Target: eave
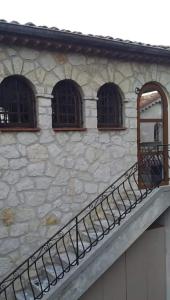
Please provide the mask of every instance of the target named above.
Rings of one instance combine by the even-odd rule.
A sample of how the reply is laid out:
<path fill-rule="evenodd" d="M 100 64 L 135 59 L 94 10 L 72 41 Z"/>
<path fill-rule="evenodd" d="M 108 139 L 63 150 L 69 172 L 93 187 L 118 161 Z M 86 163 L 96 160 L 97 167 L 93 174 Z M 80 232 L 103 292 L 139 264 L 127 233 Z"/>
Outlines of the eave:
<path fill-rule="evenodd" d="M 73 52 L 86 54 L 91 55 L 98 55 L 106 57 L 134 61 L 139 61 L 153 63 L 157 63 L 170 64 L 170 48 L 161 46 L 153 46 L 146 44 L 139 43 L 106 37 L 90 35 L 84 35 L 80 33 L 76 32 L 72 32 L 64 30 L 58 30 L 57 28 L 39 27 L 33 25 L 21 25 L 15 22 L 13 23 L 9 23 L 2 21 L 0 23 L 0 43 L 11 45 L 15 45 L 40 49 L 52 51 L 69 51 Z"/>

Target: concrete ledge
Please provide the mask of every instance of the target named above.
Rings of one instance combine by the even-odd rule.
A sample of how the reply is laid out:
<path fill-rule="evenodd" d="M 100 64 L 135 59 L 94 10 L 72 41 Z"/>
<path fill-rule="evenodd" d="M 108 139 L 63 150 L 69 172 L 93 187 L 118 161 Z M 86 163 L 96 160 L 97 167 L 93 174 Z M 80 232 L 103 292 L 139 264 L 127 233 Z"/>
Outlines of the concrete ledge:
<path fill-rule="evenodd" d="M 80 263 L 79 267 L 75 267 L 67 274 L 66 274 L 62 280 L 58 282 L 56 286 L 51 288 L 50 292 L 43 298 L 46 300 L 76 300 L 106 271 L 136 240 L 170 205 L 170 199 L 169 195 L 170 191 L 170 187 L 162 187 L 152 192 L 142 203 L 141 203 L 122 221 L 120 226 L 118 226 L 112 231 L 101 241 L 93 249 Z"/>

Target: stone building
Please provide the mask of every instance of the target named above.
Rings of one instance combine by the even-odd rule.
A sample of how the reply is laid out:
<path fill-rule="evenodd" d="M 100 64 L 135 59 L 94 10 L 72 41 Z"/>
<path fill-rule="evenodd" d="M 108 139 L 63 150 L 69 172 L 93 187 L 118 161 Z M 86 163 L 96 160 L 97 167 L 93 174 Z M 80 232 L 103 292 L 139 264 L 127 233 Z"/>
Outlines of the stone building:
<path fill-rule="evenodd" d="M 151 90 L 146 88 L 154 85 L 153 89 L 166 96 L 168 106 L 170 91 L 170 52 L 168 47 L 153 46 L 101 36 L 83 35 L 78 32 L 72 32 L 39 26 L 29 23 L 21 25 L 16 22 L 8 23 L 2 20 L 0 24 L 0 271 L 1 279 L 12 269 L 35 250 L 86 205 L 133 164 L 137 161 L 137 100 L 139 96 L 136 91 L 144 93 Z M 168 143 L 168 123 L 164 121 L 162 117 L 165 134 L 163 143 Z"/>

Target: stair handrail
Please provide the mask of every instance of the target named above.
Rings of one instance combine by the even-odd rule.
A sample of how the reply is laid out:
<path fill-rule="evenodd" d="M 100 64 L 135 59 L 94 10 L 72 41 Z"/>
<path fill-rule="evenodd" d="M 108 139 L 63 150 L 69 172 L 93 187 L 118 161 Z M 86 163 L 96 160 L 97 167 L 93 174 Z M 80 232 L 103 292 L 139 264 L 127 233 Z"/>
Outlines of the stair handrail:
<path fill-rule="evenodd" d="M 0 300 L 1 296 L 6 300 L 17 299 L 17 292 L 21 290 L 23 295 L 23 299 L 27 300 L 27 294 L 26 290 L 28 286 L 34 299 L 41 299 L 45 293 L 47 293 L 51 287 L 64 277 L 65 273 L 69 272 L 71 268 L 79 264 L 81 260 L 97 243 L 117 225 L 120 225 L 121 220 L 125 218 L 128 213 L 139 203 L 146 198 L 148 194 L 152 192 L 152 190 L 159 186 L 162 179 L 158 175 L 157 177 L 159 167 L 162 163 L 162 158 L 160 154 L 154 154 L 150 154 L 134 164 L 120 176 L 91 202 L 87 205 L 61 228 L 50 238 L 32 254 L 20 264 L 17 268 L 4 278 L 0 284 Z M 54 251 L 63 271 L 59 274 L 55 272 L 55 264 L 53 259 Z M 32 282 L 35 274 L 38 276 L 38 280 L 41 292 L 38 295 Z M 89 246 L 85 246 L 85 245 L 80 234 L 81 228 L 83 228 L 89 240 Z M 52 265 L 54 273 L 56 273 L 56 278 L 52 280 L 49 277 L 47 270 L 47 266 Z M 74 249 L 75 259 L 71 259 L 68 249 L 68 239 Z M 45 288 L 42 284 L 40 270 L 42 273 L 42 269 L 45 274 L 47 281 Z M 95 222 L 98 222 L 101 227 L 101 232 L 99 235 L 95 228 Z M 108 225 L 106 228 L 103 227 L 101 219 L 101 214 Z M 96 238 L 91 240 L 90 233 L 91 227 Z M 147 172 L 152 166 L 152 180 Z M 65 253 L 66 265 L 63 264 L 62 257 Z M 108 219 L 107 212 L 109 211 L 113 220 Z M 82 251 L 79 250 L 80 243 L 82 247 Z M 133 196 L 134 202 L 130 201 Z M 123 210 L 119 208 L 123 206 Z"/>

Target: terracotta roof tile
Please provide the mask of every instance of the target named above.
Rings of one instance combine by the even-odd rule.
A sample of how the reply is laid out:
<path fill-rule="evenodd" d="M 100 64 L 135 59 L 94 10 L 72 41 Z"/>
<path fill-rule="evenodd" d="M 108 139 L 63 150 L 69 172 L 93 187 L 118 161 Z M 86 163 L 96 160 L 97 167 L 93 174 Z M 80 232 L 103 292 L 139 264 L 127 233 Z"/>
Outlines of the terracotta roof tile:
<path fill-rule="evenodd" d="M 157 45 L 153 45 L 146 43 L 138 42 L 129 40 L 125 40 L 120 38 L 114 38 L 111 36 L 96 35 L 90 34 L 84 34 L 81 32 L 76 31 L 72 31 L 65 29 L 60 29 L 56 27 L 49 27 L 45 25 L 35 25 L 34 23 L 30 22 L 24 23 L 26 24 L 21 24 L 17 21 L 13 20 L 15 21 L 7 22 L 6 20 L 2 19 L 0 19 L 0 23 L 13 24 L 26 27 L 42 28 L 44 29 L 56 31 L 63 32 L 71 33 L 72 34 L 86 36 L 102 39 L 106 40 L 110 40 L 120 42 L 124 42 L 122 43 L 129 44 L 138 45 L 146 47 L 165 49 L 170 50 L 170 46 Z"/>
<path fill-rule="evenodd" d="M 89 54 L 89 48 L 94 49 L 90 52 L 94 54 L 94 53 L 104 55 L 111 57 L 123 59 L 128 59 L 140 61 L 145 61 L 151 63 L 155 62 L 166 63 L 170 64 L 170 46 L 154 45 L 117 38 L 114 38 L 110 36 L 106 36 L 89 34 L 84 34 L 80 32 L 76 31 L 72 31 L 64 29 L 59 29 L 56 27 L 48 27 L 44 25 L 38 26 L 31 22 L 29 22 L 22 24 L 16 21 L 7 22 L 6 20 L 2 19 L 0 21 L 0 35 L 1 41 L 6 40 L 8 43 L 11 39 L 11 43 L 21 44 L 25 42 L 29 39 L 29 46 L 31 42 L 33 47 L 37 45 L 32 41 L 37 39 L 42 41 L 46 41 L 50 48 L 53 44 L 53 46 L 56 50 L 56 43 L 60 43 L 60 45 L 67 47 L 67 45 L 72 45 L 72 51 L 76 46 L 82 49 L 77 51 L 87 51 Z M 18 37 L 16 42 L 13 36 Z M 41 42 L 41 46 L 43 47 L 43 42 Z M 26 38 L 24 42 L 25 36 Z"/>

